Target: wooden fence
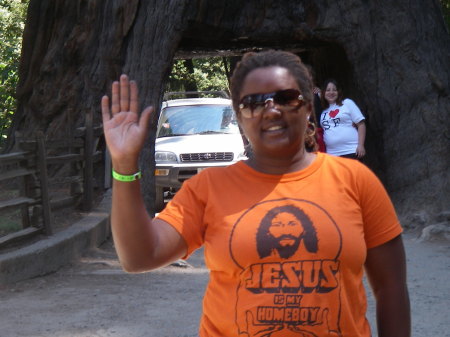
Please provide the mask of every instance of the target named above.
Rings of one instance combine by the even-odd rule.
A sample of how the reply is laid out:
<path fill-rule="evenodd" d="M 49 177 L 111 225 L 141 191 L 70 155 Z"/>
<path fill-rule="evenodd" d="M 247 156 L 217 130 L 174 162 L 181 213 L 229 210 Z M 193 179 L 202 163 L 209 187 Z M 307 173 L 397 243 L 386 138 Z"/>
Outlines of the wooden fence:
<path fill-rule="evenodd" d="M 0 155 L 0 184 L 7 185 L 14 181 L 15 196 L 0 200 L 0 215 L 7 210 L 20 210 L 22 229 L 7 235 L 0 237 L 0 248 L 9 245 L 14 242 L 40 234 L 50 235 L 54 234 L 54 225 L 52 219 L 52 211 L 66 207 L 77 207 L 84 211 L 89 211 L 93 208 L 94 196 L 94 164 L 104 160 L 104 153 L 97 149 L 103 133 L 102 127 L 92 127 L 92 115 L 88 114 L 86 118 L 86 126 L 76 130 L 73 136 L 62 139 L 47 139 L 42 132 L 36 132 L 34 139 L 24 139 L 19 136 L 16 137 L 16 146 L 15 151 L 8 154 Z M 97 186 L 103 186 L 103 183 L 97 182 Z"/>

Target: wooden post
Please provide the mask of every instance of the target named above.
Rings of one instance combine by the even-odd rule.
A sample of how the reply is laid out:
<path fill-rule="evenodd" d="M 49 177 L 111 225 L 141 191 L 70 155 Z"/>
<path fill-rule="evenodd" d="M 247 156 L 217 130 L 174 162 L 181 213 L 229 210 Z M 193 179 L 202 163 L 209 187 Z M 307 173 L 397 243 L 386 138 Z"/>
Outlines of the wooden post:
<path fill-rule="evenodd" d="M 22 227 L 22 228 L 26 228 L 30 227 L 30 217 L 29 206 L 30 205 L 26 204 L 21 207 Z M 29 197 L 28 191 L 27 188 L 28 176 L 25 175 L 21 177 L 20 190 L 20 195 L 25 195 L 23 196 Z"/>
<path fill-rule="evenodd" d="M 93 201 L 93 142 L 94 138 L 93 133 L 93 113 L 92 109 L 89 109 L 86 115 L 85 120 L 85 140 L 84 159 L 85 163 L 84 168 L 84 183 L 83 206 L 83 211 L 89 211 L 92 209 Z"/>
<path fill-rule="evenodd" d="M 66 125 L 67 131 L 67 138 L 71 140 L 74 140 L 74 136 L 73 127 L 74 123 L 72 118 L 73 114 L 72 111 L 67 111 L 66 117 L 67 117 Z M 78 182 L 72 182 L 70 185 L 70 195 L 73 196 L 79 194 L 81 187 Z M 77 167 L 77 162 L 72 161 L 70 164 L 69 169 L 69 175 L 71 176 L 75 176 L 81 173 L 78 171 L 80 171 Z M 76 153 L 75 150 L 74 142 L 69 142 L 68 148 L 67 149 L 67 153 L 69 154 Z"/>
<path fill-rule="evenodd" d="M 49 235 L 53 235 L 53 228 L 51 220 L 51 213 L 49 195 L 48 181 L 47 164 L 45 144 L 44 135 L 42 131 L 38 131 L 36 135 L 37 149 L 37 165 L 39 172 L 40 187 L 41 191 L 42 209 L 44 228 L 45 234 Z"/>

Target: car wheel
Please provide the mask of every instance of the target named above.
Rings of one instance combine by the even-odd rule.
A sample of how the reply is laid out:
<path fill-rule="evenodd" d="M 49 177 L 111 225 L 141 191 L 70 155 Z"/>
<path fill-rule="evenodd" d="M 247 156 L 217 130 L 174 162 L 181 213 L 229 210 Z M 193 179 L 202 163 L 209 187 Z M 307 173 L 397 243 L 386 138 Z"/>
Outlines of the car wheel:
<path fill-rule="evenodd" d="M 164 197 L 164 188 L 162 187 L 158 187 L 157 185 L 156 189 L 155 200 L 155 212 L 159 212 L 163 210 L 165 206 Z"/>

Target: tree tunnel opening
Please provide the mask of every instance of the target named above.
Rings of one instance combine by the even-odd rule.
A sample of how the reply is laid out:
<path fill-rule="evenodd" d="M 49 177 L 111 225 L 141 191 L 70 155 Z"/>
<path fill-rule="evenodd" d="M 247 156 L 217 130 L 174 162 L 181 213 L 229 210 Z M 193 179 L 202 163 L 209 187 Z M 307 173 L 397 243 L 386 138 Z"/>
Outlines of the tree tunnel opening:
<path fill-rule="evenodd" d="M 290 51 L 300 56 L 304 63 L 311 66 L 315 74 L 315 84 L 321 89 L 325 81 L 330 78 L 337 80 L 343 88 L 344 96 L 353 99 L 361 109 L 366 118 L 368 117 L 363 108 L 362 104 L 361 95 L 355 83 L 353 68 L 343 47 L 335 43 L 322 43 L 312 42 L 308 45 L 296 46 L 289 45 L 285 46 L 278 45 L 275 49 Z M 174 60 L 171 74 L 165 86 L 167 89 L 176 87 L 178 91 L 181 90 L 180 82 L 173 73 L 180 70 L 180 66 L 185 66 L 186 77 L 194 78 L 194 71 L 198 71 L 199 64 L 212 63 L 217 71 L 223 71 L 221 75 L 229 79 L 237 63 L 245 52 L 250 51 L 259 51 L 271 48 L 266 46 L 262 47 L 242 48 L 223 50 L 201 50 L 196 48 L 195 41 L 189 38 L 191 50 L 186 49 L 187 43 L 183 42 L 179 45 L 184 46 L 177 53 Z M 191 82 L 186 81 L 185 89 L 191 89 L 197 86 Z M 210 89 L 223 90 L 229 89 L 227 87 L 221 88 L 212 88 Z M 203 49 L 205 45 L 203 41 L 202 44 Z M 220 82 L 227 85 L 225 81 Z M 220 67 L 220 62 L 224 62 Z M 187 72 L 191 72 L 190 76 Z"/>
<path fill-rule="evenodd" d="M 321 88 L 324 81 L 329 78 L 334 78 L 341 84 L 344 90 L 344 96 L 357 100 L 359 96 L 354 79 L 353 68 L 343 47 L 335 43 L 317 43 L 311 42 L 310 44 L 298 46 L 287 45 L 285 46 L 279 45 L 273 48 L 290 51 L 300 56 L 303 62 L 310 65 L 315 70 L 315 83 Z M 227 72 L 225 75 L 230 77 L 237 63 L 243 54 L 248 51 L 259 51 L 272 48 L 268 46 L 249 47 L 245 48 L 241 46 L 235 49 L 221 50 L 201 50 L 196 47 L 195 40 L 189 39 L 190 43 L 190 50 L 186 49 L 187 43 L 182 41 L 180 44 L 183 49 L 178 50 L 174 61 L 179 60 L 200 59 L 204 60 L 209 58 L 214 59 L 220 58 L 224 59 L 227 64 L 225 68 Z M 200 44 L 204 47 L 204 41 Z"/>

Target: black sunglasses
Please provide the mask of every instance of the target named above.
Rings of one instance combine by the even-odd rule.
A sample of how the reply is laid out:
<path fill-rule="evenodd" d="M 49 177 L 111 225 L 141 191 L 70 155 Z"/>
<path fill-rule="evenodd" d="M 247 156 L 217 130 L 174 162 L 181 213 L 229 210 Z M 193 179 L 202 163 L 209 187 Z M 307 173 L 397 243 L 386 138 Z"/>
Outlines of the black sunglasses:
<path fill-rule="evenodd" d="M 291 111 L 295 110 L 299 108 L 305 103 L 300 91 L 296 89 L 287 89 L 271 93 L 263 94 L 252 94 L 244 96 L 241 100 L 239 106 L 239 110 L 243 117 L 248 118 L 252 118 L 257 116 L 261 114 L 264 109 L 269 101 L 271 101 L 278 106 L 281 111 Z"/>

